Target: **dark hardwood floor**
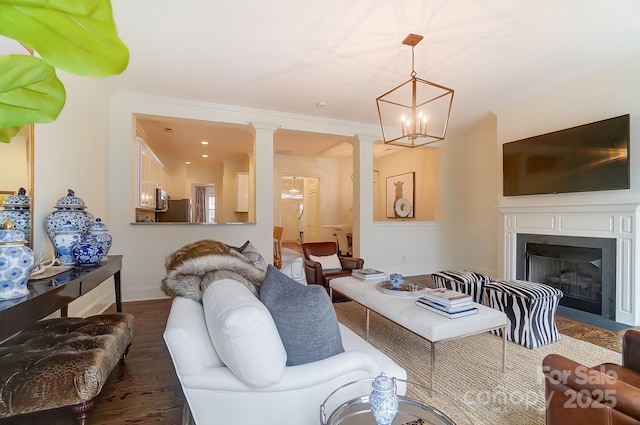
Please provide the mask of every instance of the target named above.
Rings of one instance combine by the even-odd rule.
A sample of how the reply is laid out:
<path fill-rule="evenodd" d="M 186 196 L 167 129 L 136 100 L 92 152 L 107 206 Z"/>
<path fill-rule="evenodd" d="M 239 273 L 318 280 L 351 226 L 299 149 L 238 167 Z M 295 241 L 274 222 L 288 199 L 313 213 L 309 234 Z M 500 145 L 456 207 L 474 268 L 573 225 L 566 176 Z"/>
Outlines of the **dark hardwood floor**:
<path fill-rule="evenodd" d="M 136 329 L 130 350 L 125 361 L 118 364 L 109 377 L 89 414 L 88 425 L 151 424 L 181 424 L 184 401 L 184 397 L 175 373 L 172 362 L 163 340 L 162 335 L 169 311 L 171 299 L 123 303 L 123 310 L 136 316 Z M 0 420 L 0 425 L 68 425 L 77 423 L 68 407 Z M 113 306 L 108 311 L 115 312 Z"/>
<path fill-rule="evenodd" d="M 130 351 L 124 363 L 120 363 L 110 375 L 89 416 L 88 425 L 147 424 L 181 424 L 184 404 L 184 398 L 163 340 L 162 335 L 170 307 L 171 300 L 167 299 L 124 303 L 124 310 L 136 316 L 136 330 Z M 620 352 L 622 332 L 617 333 L 559 318 L 558 325 L 561 333 Z M 26 415 L 0 420 L 0 425 L 51 425 L 76 424 L 68 407 L 54 410 Z M 109 311 L 115 311 L 113 307 Z"/>

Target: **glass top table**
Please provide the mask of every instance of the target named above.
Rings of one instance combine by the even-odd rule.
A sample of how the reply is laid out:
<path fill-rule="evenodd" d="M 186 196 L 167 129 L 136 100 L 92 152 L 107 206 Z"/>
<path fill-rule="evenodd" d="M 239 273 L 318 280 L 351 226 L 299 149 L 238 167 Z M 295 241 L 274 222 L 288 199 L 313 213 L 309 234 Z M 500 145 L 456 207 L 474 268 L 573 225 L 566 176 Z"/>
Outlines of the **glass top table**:
<path fill-rule="evenodd" d="M 398 395 L 398 411 L 391 425 L 473 425 L 473 423 L 462 409 L 452 400 L 424 386 L 399 379 L 397 381 L 406 383 L 409 393 L 413 393 L 416 398 Z M 368 381 L 373 381 L 373 379 L 364 379 L 349 383 L 340 387 L 330 394 L 320 408 L 320 415 L 321 425 L 377 425 L 369 406 L 369 395 L 363 395 L 349 400 L 341 404 L 327 417 L 325 410 L 325 406 L 330 399 L 334 397 L 342 390 L 352 385 Z M 420 390 L 419 395 L 415 390 Z"/>

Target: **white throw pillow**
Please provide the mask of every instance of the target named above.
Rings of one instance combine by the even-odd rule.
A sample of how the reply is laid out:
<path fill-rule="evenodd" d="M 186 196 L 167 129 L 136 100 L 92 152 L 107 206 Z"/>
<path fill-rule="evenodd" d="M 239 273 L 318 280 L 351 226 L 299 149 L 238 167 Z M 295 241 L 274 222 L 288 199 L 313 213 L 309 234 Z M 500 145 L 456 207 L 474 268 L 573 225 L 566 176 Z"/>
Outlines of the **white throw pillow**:
<path fill-rule="evenodd" d="M 212 283 L 206 288 L 202 299 L 208 331 L 213 344 L 220 358 L 235 376 L 250 387 L 255 388 L 265 387 L 278 383 L 281 379 L 287 360 L 285 349 L 272 317 L 266 306 L 241 283 L 230 279 L 224 279 Z"/>
<path fill-rule="evenodd" d="M 307 285 L 306 276 L 305 277 L 303 257 L 297 257 L 290 261 L 283 261 L 283 265 L 280 271 L 297 282 L 303 285 Z"/>
<path fill-rule="evenodd" d="M 337 254 L 333 254 L 328 256 L 319 256 L 309 255 L 309 258 L 313 261 L 319 262 L 321 265 L 323 270 L 338 270 L 343 269 Z"/>

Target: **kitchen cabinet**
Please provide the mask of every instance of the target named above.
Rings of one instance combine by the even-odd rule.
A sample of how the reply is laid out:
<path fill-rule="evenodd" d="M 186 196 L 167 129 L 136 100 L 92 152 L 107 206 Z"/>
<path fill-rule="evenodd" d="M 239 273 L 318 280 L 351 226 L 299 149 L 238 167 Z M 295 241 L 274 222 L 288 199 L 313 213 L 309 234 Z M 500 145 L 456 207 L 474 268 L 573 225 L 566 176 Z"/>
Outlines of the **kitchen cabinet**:
<path fill-rule="evenodd" d="M 143 209 L 154 210 L 156 206 L 156 188 L 160 187 L 166 191 L 171 191 L 171 178 L 168 172 L 162 163 L 141 137 L 136 137 L 136 181 L 135 187 L 136 191 L 136 208 Z"/>

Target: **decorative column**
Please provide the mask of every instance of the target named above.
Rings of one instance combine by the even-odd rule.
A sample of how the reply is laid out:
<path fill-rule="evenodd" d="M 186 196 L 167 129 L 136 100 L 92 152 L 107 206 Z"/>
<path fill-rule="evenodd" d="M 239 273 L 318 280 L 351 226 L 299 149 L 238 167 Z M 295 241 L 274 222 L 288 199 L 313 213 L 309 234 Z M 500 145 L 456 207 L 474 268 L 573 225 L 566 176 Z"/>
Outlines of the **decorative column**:
<path fill-rule="evenodd" d="M 255 241 L 272 241 L 274 220 L 272 202 L 273 204 L 273 185 L 263 183 L 273 181 L 274 165 L 274 157 L 273 146 L 274 132 L 280 128 L 279 125 L 255 123 L 253 121 L 251 124 L 255 131 L 254 157 L 253 166 L 249 171 L 249 180 L 250 182 L 249 193 L 253 193 L 255 198 L 249 198 L 249 209 L 255 211 L 253 219 L 250 212 L 249 220 L 257 223 L 257 230 L 260 235 Z M 265 258 L 273 258 L 273 243 L 269 243 L 264 246 L 257 246 L 257 249 L 262 253 Z M 256 190 L 256 182 L 262 182 L 260 185 L 260 190 Z"/>
<path fill-rule="evenodd" d="M 352 240 L 353 250 L 353 256 L 362 258 L 367 253 L 363 253 L 361 247 L 370 246 L 366 244 L 367 235 L 374 234 L 373 223 L 373 145 L 380 137 L 365 135 L 357 135 L 352 140 L 353 148 L 353 236 Z"/>

